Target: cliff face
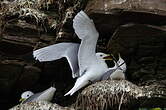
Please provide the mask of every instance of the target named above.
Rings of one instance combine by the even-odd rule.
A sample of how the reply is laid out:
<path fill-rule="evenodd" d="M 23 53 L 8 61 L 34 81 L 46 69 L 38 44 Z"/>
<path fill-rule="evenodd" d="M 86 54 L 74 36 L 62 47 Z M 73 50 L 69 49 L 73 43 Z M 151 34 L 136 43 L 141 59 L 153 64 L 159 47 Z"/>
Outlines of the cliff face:
<path fill-rule="evenodd" d="M 57 61 L 42 63 L 35 61 L 32 56 L 32 50 L 52 44 L 64 41 L 69 42 L 80 42 L 74 33 L 72 27 L 72 20 L 74 16 L 79 10 L 84 9 L 94 21 L 98 31 L 99 31 L 100 35 L 98 42 L 97 50 L 100 51 L 112 53 L 116 55 L 120 53 L 127 63 L 127 70 L 126 74 L 128 80 L 137 85 L 144 86 L 159 84 L 164 90 L 166 83 L 166 51 L 165 53 L 166 45 L 166 3 L 162 0 L 155 1 L 147 0 L 140 0 L 136 1 L 130 0 L 90 0 L 89 2 L 82 0 L 45 0 L 35 0 L 37 1 L 29 0 L 19 0 L 11 1 L 3 0 L 0 5 L 0 79 L 0 104 L 10 107 L 18 103 L 21 93 L 26 90 L 32 90 L 35 92 L 41 91 L 54 83 L 57 89 L 53 102 L 56 102 L 61 105 L 71 105 L 75 100 L 77 96 L 69 97 L 63 97 L 64 93 L 68 91 L 73 85 L 74 81 L 71 77 L 71 71 L 66 60 L 62 59 Z"/>
<path fill-rule="evenodd" d="M 89 1 L 85 9 L 88 14 L 93 18 L 98 29 L 101 34 L 103 47 L 107 52 L 110 52 L 116 55 L 119 53 L 121 54 L 122 58 L 124 58 L 127 64 L 127 71 L 126 73 L 127 79 L 133 83 L 146 89 L 150 92 L 155 92 L 155 89 L 161 92 L 156 94 L 161 94 L 162 90 L 166 90 L 165 88 L 166 82 L 165 70 L 166 64 L 165 66 L 165 61 L 166 52 L 164 51 L 166 47 L 166 31 L 165 25 L 166 23 L 164 19 L 166 18 L 165 14 L 166 7 L 165 2 L 161 0 L 157 2 L 148 0 L 141 0 L 137 1 L 127 0 L 104 0 L 106 1 L 98 0 Z M 161 99 L 158 99 L 154 93 L 151 97 L 152 99 L 145 98 L 148 102 L 141 101 L 139 102 L 140 106 L 147 107 L 157 106 L 161 106 L 165 107 L 165 101 L 163 101 L 165 92 L 163 92 Z M 162 89 L 156 89 L 161 86 Z M 85 98 L 89 95 L 85 94 Z M 108 100 L 105 102 L 109 102 L 109 98 Z M 87 102 L 92 104 L 93 102 Z M 160 104 L 158 105 L 158 101 Z"/>
<path fill-rule="evenodd" d="M 128 65 L 128 73 L 127 71 L 128 78 L 139 83 L 151 79 L 165 79 L 165 58 L 166 54 L 164 50 L 165 48 L 165 43 L 166 39 L 165 34 L 166 34 L 165 29 L 166 31 L 165 24 L 166 24 L 165 20 L 165 2 L 161 0 L 157 2 L 148 0 L 133 1 L 131 0 L 105 0 L 104 2 L 100 0 L 94 1 L 93 0 L 86 6 L 86 11 L 90 13 L 91 17 L 95 19 L 97 27 L 99 27 L 99 31 L 103 34 L 102 37 L 107 37 L 111 40 L 107 40 L 106 45 L 107 45 L 106 49 L 114 54 L 121 53 L 123 57 L 127 61 Z"/>

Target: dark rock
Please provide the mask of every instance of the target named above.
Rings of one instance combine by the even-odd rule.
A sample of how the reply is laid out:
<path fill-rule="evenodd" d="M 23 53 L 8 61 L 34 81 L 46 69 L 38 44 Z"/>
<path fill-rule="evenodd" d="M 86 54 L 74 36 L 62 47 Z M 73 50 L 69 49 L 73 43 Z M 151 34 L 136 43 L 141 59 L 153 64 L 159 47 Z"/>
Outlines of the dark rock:
<path fill-rule="evenodd" d="M 144 24 L 157 25 L 162 25 L 166 24 L 165 18 L 166 20 L 165 13 L 166 9 L 164 6 L 165 2 L 163 0 L 157 1 L 159 2 L 147 0 L 136 1 L 128 0 L 110 0 L 112 1 L 106 0 L 90 0 L 87 5 L 85 9 L 85 10 L 92 19 L 93 19 L 100 34 L 103 38 L 110 38 L 111 36 L 117 28 L 121 25 L 127 24 L 130 23 Z M 142 30 L 138 31 L 141 32 L 141 31 Z"/>
<path fill-rule="evenodd" d="M 1 85 L 0 87 L 1 97 L 4 96 L 8 96 L 11 92 L 14 87 L 16 82 L 20 76 L 23 68 L 24 67 L 24 63 L 22 62 L 17 61 L 5 60 L 6 61 L 1 61 L 0 64 L 0 85 Z"/>
<path fill-rule="evenodd" d="M 34 85 L 36 84 L 40 77 L 41 70 L 39 68 L 32 66 L 27 66 L 29 65 L 25 66 L 24 67 L 21 74 L 16 83 L 16 88 L 21 88 L 19 89 L 26 90 L 28 88 L 30 88 Z"/>
<path fill-rule="evenodd" d="M 126 0 L 110 0 L 112 1 L 107 0 L 103 1 L 104 0 L 93 0 L 89 1 L 86 7 L 86 11 L 88 12 L 92 12 L 108 14 L 112 13 L 121 12 L 120 9 L 130 11 L 140 12 L 149 13 L 157 14 L 161 15 L 165 15 L 166 8 L 165 5 L 166 4 L 165 1 L 161 0 L 157 1 L 145 0 L 138 1 Z"/>
<path fill-rule="evenodd" d="M 15 36 L 16 37 L 12 36 L 11 38 L 11 35 L 9 39 L 5 39 L 4 41 L 4 38 L 0 44 L 0 51 L 2 56 L 5 57 L 17 57 L 17 58 L 21 56 L 23 56 L 28 53 L 31 52 L 32 52 L 33 48 L 34 47 L 30 47 L 33 46 L 29 44 L 31 44 L 30 42 L 26 42 L 26 40 L 24 39 L 21 40 Z M 12 39 L 13 38 L 15 39 Z"/>
<path fill-rule="evenodd" d="M 159 67 L 162 67 L 158 65 L 160 64 L 161 66 L 161 63 L 159 59 L 163 58 L 163 62 L 165 58 L 162 57 L 165 56 L 166 56 L 164 49 L 165 49 L 165 45 L 166 37 L 165 38 L 166 33 L 165 29 L 160 29 L 160 27 L 151 26 L 147 25 L 138 24 L 134 24 L 132 25 L 120 26 L 115 32 L 109 42 L 107 46 L 109 51 L 115 54 L 120 53 L 121 53 L 123 58 L 124 58 L 127 63 L 128 68 L 127 75 L 129 79 L 139 79 L 138 83 L 139 82 L 142 82 L 149 79 L 154 78 L 157 78 L 158 73 L 157 72 Z M 163 74 L 165 74 L 164 72 L 163 70 Z M 161 75 L 161 70 L 160 73 Z M 132 80 L 135 81 L 137 80 Z"/>
<path fill-rule="evenodd" d="M 29 34 L 29 36 L 32 35 L 33 32 L 33 36 L 34 36 L 38 37 L 36 36 L 40 34 L 39 33 L 43 31 L 43 29 L 39 27 L 35 26 L 37 25 L 26 23 L 28 22 L 21 20 L 17 20 L 19 21 L 8 22 L 10 23 L 6 24 L 4 32 L 5 31 L 10 35 L 21 36 L 28 37 Z"/>
<path fill-rule="evenodd" d="M 25 66 L 26 63 L 24 62 L 22 62 L 14 60 L 4 60 L 6 61 L 1 61 L 0 64 L 1 65 L 0 68 L 1 72 L 0 70 L 0 81 L 1 89 L 0 87 L 1 93 L 1 94 L 4 94 L 4 97 L 5 96 L 9 96 L 8 95 L 12 93 L 10 92 L 17 88 L 24 90 L 31 87 L 37 82 L 39 78 L 39 74 L 41 71 L 37 67 L 29 66 Z M 2 97 L 3 95 L 2 95 L 1 95 Z"/>

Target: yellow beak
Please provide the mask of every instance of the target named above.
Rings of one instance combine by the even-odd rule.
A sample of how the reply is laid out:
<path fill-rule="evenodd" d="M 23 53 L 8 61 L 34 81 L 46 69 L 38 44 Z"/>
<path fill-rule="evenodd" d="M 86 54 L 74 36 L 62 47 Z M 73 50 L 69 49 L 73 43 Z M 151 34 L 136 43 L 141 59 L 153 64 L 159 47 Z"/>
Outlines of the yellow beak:
<path fill-rule="evenodd" d="M 113 60 L 113 59 L 112 55 L 108 54 L 106 55 L 109 55 L 105 57 L 102 59 L 109 60 Z"/>
<path fill-rule="evenodd" d="M 21 102 L 25 101 L 25 98 L 22 98 L 18 101 Z"/>

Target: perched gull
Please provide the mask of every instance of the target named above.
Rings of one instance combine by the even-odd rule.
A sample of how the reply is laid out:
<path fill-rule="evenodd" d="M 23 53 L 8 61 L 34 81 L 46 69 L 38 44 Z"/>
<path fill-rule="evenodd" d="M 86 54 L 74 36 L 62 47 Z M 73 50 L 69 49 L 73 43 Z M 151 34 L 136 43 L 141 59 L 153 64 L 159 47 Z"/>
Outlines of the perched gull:
<path fill-rule="evenodd" d="M 121 58 L 120 53 L 118 54 L 119 58 L 117 62 L 116 63 L 114 59 L 114 63 L 116 65 L 112 68 L 109 68 L 109 71 L 108 71 L 103 75 L 102 80 L 110 79 L 115 80 L 125 79 L 125 75 L 126 69 L 127 68 L 126 65 L 125 61 Z"/>
<path fill-rule="evenodd" d="M 88 84 L 88 83 L 97 81 L 102 79 L 103 75 L 108 71 L 112 69 L 107 67 L 105 60 L 111 60 L 109 55 L 104 53 L 98 52 L 100 53 L 96 53 L 96 45 L 99 35 L 92 20 L 82 11 L 80 11 L 75 17 L 73 20 L 73 27 L 77 35 L 81 40 L 81 44 L 71 43 L 61 43 L 42 48 L 34 51 L 33 54 L 36 59 L 42 62 L 45 61 L 50 61 L 59 59 L 63 57 L 66 57 L 68 61 L 72 71 L 72 74 L 73 78 L 78 77 L 73 88 L 67 93 L 64 95 L 72 95 L 77 91 Z"/>
<path fill-rule="evenodd" d="M 125 61 L 121 58 L 120 53 L 119 56 L 119 61 L 118 59 L 117 63 L 114 64 L 118 65 L 115 67 L 118 67 L 114 70 L 115 71 L 110 74 L 110 79 L 115 79 L 113 80 L 117 79 L 120 80 L 121 79 L 125 79 L 125 75 L 126 69 L 127 68 L 126 65 Z"/>
<path fill-rule="evenodd" d="M 29 91 L 23 92 L 21 96 L 20 102 L 24 103 L 36 101 L 51 101 L 53 97 L 56 90 L 56 88 L 52 87 L 51 87 L 46 90 L 42 92 L 34 94 L 33 92 Z"/>
<path fill-rule="evenodd" d="M 117 69 L 110 75 L 110 79 L 114 80 L 118 80 L 125 79 L 125 75 L 123 71 L 121 69 Z"/>

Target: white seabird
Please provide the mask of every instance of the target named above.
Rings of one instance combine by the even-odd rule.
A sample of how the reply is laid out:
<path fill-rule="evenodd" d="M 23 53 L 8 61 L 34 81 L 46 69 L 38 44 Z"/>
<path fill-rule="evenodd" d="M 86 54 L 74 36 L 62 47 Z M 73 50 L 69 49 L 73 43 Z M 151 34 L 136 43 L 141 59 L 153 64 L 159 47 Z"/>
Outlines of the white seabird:
<path fill-rule="evenodd" d="M 99 35 L 92 20 L 82 11 L 80 11 L 75 17 L 73 20 L 73 27 L 77 36 L 81 39 L 81 43 L 80 45 L 75 43 L 62 43 L 56 44 L 46 47 L 39 49 L 33 52 L 34 57 L 38 60 L 42 62 L 43 61 L 50 61 L 62 58 L 62 57 L 66 57 L 68 61 L 72 71 L 72 74 L 73 78 L 78 77 L 74 86 L 69 92 L 64 95 L 72 95 L 77 91 L 88 84 L 90 82 L 94 82 L 100 80 L 106 72 L 110 70 L 105 62 L 105 60 L 108 60 L 108 55 L 103 53 L 96 53 L 96 45 Z"/>
<path fill-rule="evenodd" d="M 74 17 L 73 22 L 73 27 L 77 35 L 81 40 L 81 42 L 78 53 L 78 58 L 79 72 L 80 76 L 76 81 L 74 87 L 68 92 L 64 95 L 72 95 L 78 90 L 85 86 L 90 82 L 94 82 L 100 80 L 104 74 L 104 73 L 108 71 L 108 68 L 104 58 L 106 58 L 108 55 L 102 53 L 96 54 L 96 46 L 99 35 L 98 31 L 97 31 L 93 22 L 83 11 L 81 11 Z"/>
<path fill-rule="evenodd" d="M 34 93 L 30 91 L 26 91 L 22 93 L 21 97 L 20 102 L 24 103 L 38 101 L 51 101 L 53 97 L 56 90 L 56 88 L 52 87 L 49 88 L 42 92 L 34 94 Z"/>
<path fill-rule="evenodd" d="M 120 59 L 116 62 L 118 63 L 114 63 L 118 66 L 115 67 L 117 67 L 112 73 L 111 71 L 110 78 L 111 79 L 115 80 L 116 79 L 120 80 L 121 79 L 125 79 L 125 75 L 126 69 L 127 68 L 126 65 L 125 61 L 121 58 L 120 53 L 118 54 L 119 58 Z"/>
<path fill-rule="evenodd" d="M 114 62 L 115 66 L 113 68 L 109 68 L 109 70 L 103 75 L 102 80 L 113 79 L 111 80 L 116 80 L 125 79 L 125 74 L 127 67 L 125 62 L 120 55 L 120 53 L 118 54 L 119 58 L 117 62 L 114 60 Z"/>

